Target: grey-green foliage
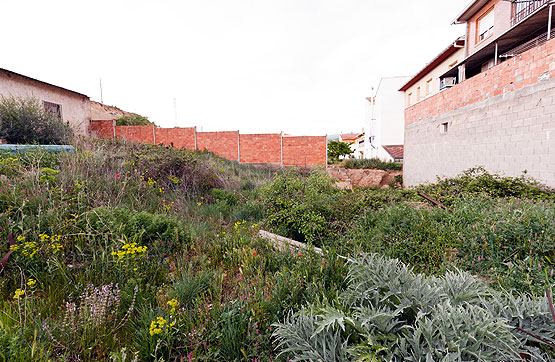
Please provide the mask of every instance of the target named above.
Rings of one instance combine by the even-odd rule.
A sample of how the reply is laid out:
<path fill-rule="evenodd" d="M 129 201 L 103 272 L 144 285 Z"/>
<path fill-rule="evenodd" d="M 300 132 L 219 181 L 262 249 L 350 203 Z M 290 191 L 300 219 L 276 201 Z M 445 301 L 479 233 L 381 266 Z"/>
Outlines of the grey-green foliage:
<path fill-rule="evenodd" d="M 0 97 L 0 138 L 6 139 L 8 143 L 25 144 L 23 143 L 56 144 L 65 144 L 71 142 L 73 137 L 73 132 L 70 126 L 49 112 L 45 111 L 37 98 L 24 98 Z"/>
<path fill-rule="evenodd" d="M 518 326 L 549 341 L 555 341 L 555 326 L 546 300 L 532 298 L 524 295 L 516 296 L 491 290 L 487 285 L 468 274 L 460 271 L 450 272 L 442 277 L 430 277 L 415 273 L 401 262 L 375 254 L 361 256 L 350 262 L 347 288 L 333 305 L 311 306 L 289 317 L 282 323 L 275 324 L 276 329 L 274 333 L 280 352 L 292 355 L 292 361 L 509 361 L 521 360 L 521 354 L 525 353 L 534 361 L 552 360 L 542 349 L 538 340 L 516 329 Z"/>

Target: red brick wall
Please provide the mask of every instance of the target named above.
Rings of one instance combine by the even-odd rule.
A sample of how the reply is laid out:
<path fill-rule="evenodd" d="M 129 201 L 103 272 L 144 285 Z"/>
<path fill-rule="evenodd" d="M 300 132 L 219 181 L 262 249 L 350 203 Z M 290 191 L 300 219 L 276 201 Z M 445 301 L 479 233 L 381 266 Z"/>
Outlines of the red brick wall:
<path fill-rule="evenodd" d="M 239 131 L 227 131 L 225 132 L 197 132 L 197 148 L 200 152 L 206 150 L 224 158 L 234 160 L 238 160 L 238 143 Z"/>
<path fill-rule="evenodd" d="M 162 144 L 169 145 L 173 144 L 174 147 L 179 148 L 185 148 L 191 150 L 195 150 L 195 130 L 194 126 L 189 128 L 156 128 L 156 144 Z"/>
<path fill-rule="evenodd" d="M 154 126 L 148 125 L 144 125 L 142 126 L 116 126 L 116 138 L 135 142 L 144 143 L 154 144 Z"/>
<path fill-rule="evenodd" d="M 410 107 L 405 110 L 405 126 L 426 119 L 499 95 L 511 92 L 536 83 L 543 79 L 555 78 L 555 38 L 546 43 L 527 51 L 465 81 L 453 87 L 439 93 Z"/>
<path fill-rule="evenodd" d="M 207 150 L 227 159 L 238 160 L 239 136 L 240 138 L 240 162 L 247 163 L 281 163 L 281 134 L 249 134 L 239 135 L 239 131 L 217 132 L 196 132 L 196 128 L 156 128 L 148 126 L 116 126 L 116 138 L 136 142 L 153 144 L 155 131 L 156 143 L 169 145 L 173 143 L 174 147 L 195 150 L 195 131 L 196 133 L 196 144 L 199 151 Z M 326 165 L 327 140 L 325 136 L 283 136 L 283 164 L 288 166 L 299 165 Z M 113 121 L 91 121 L 92 135 L 99 138 L 113 139 Z"/>
<path fill-rule="evenodd" d="M 110 139 L 114 137 L 114 133 L 113 129 L 115 121 L 111 120 L 91 120 L 91 133 L 93 137 Z"/>
<path fill-rule="evenodd" d="M 281 163 L 281 134 L 240 134 L 240 162 L 245 163 Z"/>
<path fill-rule="evenodd" d="M 302 136 L 298 137 L 294 136 L 283 136 L 283 162 L 285 166 L 300 165 L 326 165 L 327 141 L 325 136 Z"/>

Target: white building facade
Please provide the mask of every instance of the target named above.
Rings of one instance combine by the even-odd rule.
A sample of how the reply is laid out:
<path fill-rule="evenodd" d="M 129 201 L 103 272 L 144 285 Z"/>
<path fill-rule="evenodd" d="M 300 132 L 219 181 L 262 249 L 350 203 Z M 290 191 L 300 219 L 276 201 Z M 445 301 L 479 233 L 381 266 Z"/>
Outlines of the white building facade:
<path fill-rule="evenodd" d="M 365 128 L 364 153 L 364 158 L 378 158 L 385 161 L 394 161 L 393 157 L 385 150 L 383 146 L 404 144 L 404 120 L 405 98 L 404 92 L 398 90 L 412 78 L 409 76 L 398 76 L 382 78 L 373 96 L 368 98 L 367 111 L 367 119 Z"/>

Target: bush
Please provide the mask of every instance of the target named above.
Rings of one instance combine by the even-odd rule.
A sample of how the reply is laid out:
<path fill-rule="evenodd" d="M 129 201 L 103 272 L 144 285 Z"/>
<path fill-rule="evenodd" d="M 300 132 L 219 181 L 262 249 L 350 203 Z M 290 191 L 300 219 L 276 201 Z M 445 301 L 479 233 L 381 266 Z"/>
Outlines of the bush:
<path fill-rule="evenodd" d="M 174 218 L 160 214 L 152 214 L 145 211 L 138 212 L 124 208 L 116 208 L 100 207 L 90 211 L 87 215 L 80 220 L 80 227 L 84 230 L 90 233 L 99 235 L 106 234 L 113 234 L 119 236 L 124 236 L 135 241 L 150 244 L 157 240 L 170 240 L 186 244 L 190 241 L 190 237 L 181 223 Z"/>
<path fill-rule="evenodd" d="M 456 177 L 448 178 L 438 178 L 437 182 L 427 185 L 423 185 L 416 188 L 416 190 L 421 191 L 447 205 L 449 205 L 461 197 L 476 195 L 485 196 L 495 198 L 512 197 L 527 198 L 539 200 L 555 200 L 555 190 L 549 188 L 523 173 L 520 177 L 508 177 L 497 174 L 490 174 L 484 167 L 476 167 L 466 170 Z"/>
<path fill-rule="evenodd" d="M 132 114 L 125 116 L 121 117 L 116 120 L 116 125 L 119 126 L 124 126 L 145 125 L 156 125 L 152 122 L 146 117 L 136 114 Z"/>
<path fill-rule="evenodd" d="M 492 291 L 482 282 L 463 272 L 451 272 L 440 278 L 430 277 L 415 273 L 402 263 L 376 255 L 363 255 L 349 263 L 348 288 L 334 301 L 309 307 L 294 315 L 290 315 L 283 323 L 273 324 L 278 329 L 273 333 L 282 351 L 293 354 L 291 361 L 340 361 L 344 360 L 371 361 L 468 361 L 473 360 L 488 361 L 519 360 L 526 354 L 526 360 L 551 360 L 539 347 L 538 340 L 514 327 L 517 326 L 552 343 L 555 337 L 555 326 L 546 300 Z"/>
<path fill-rule="evenodd" d="M 357 220 L 351 232 L 344 236 L 341 246 L 344 252 L 365 251 L 378 252 L 401 260 L 415 267 L 419 271 L 427 271 L 431 273 L 440 273 L 456 267 L 472 272 L 498 286 L 536 293 L 541 293 L 548 282 L 555 282 L 553 275 L 543 276 L 555 267 L 553 255 L 555 235 L 555 204 L 551 202 L 511 199 L 490 200 L 481 198 L 459 200 L 451 206 L 449 211 L 440 208 L 416 209 L 408 205 L 392 205 L 367 214 Z"/>
<path fill-rule="evenodd" d="M 376 158 L 370 159 L 351 159 L 345 160 L 342 164 L 344 168 L 351 169 L 367 169 L 390 170 L 403 170 L 403 164 L 396 162 L 387 162 Z"/>
<path fill-rule="evenodd" d="M 261 204 L 264 210 L 266 223 L 283 235 L 304 242 L 311 242 L 321 246 L 324 241 L 339 236 L 347 227 L 351 223 L 360 200 L 355 197 L 350 197 L 345 191 L 337 189 L 330 178 L 321 172 L 314 172 L 306 176 L 292 170 L 277 176 L 261 189 Z"/>
<path fill-rule="evenodd" d="M 10 98 L 2 97 L 0 101 L 0 138 L 6 139 L 9 143 L 22 144 L 30 144 L 34 143 L 45 144 L 66 144 L 71 142 L 73 137 L 73 133 L 69 124 L 65 123 L 54 115 L 44 110 L 37 98 Z"/>

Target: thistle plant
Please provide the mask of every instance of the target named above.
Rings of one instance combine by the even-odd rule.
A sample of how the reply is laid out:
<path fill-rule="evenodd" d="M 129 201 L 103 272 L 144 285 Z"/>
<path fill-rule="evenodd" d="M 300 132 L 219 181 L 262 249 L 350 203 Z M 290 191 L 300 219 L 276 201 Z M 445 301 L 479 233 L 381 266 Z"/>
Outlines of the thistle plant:
<path fill-rule="evenodd" d="M 475 360 L 486 361 L 521 360 L 522 356 L 535 361 L 550 360 L 539 347 L 555 340 L 555 327 L 547 301 L 523 295 L 516 296 L 492 290 L 485 284 L 466 273 L 457 271 L 449 272 L 444 277 L 428 277 L 416 273 L 398 260 L 372 254 L 362 256 L 350 262 L 347 288 L 335 302 L 320 303 L 288 316 L 285 322 L 275 324 L 276 329 L 273 335 L 282 354 L 292 354 L 292 361 L 309 361 L 313 360 L 336 361 L 360 360 L 417 361 L 462 361 Z"/>

